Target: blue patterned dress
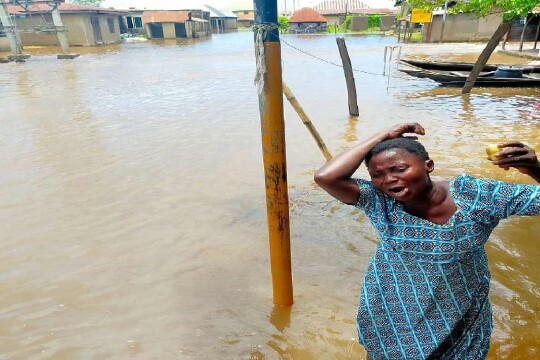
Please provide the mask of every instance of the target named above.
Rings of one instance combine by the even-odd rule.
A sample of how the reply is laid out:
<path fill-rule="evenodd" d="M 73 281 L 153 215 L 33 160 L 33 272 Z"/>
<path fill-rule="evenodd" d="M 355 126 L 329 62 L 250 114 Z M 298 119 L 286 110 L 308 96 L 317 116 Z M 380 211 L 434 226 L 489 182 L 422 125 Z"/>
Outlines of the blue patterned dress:
<path fill-rule="evenodd" d="M 457 210 L 445 224 L 439 225 L 405 212 L 402 204 L 383 194 L 369 181 L 357 179 L 360 191 L 360 200 L 356 206 L 364 211 L 380 235 L 381 241 L 371 261 L 364 279 L 357 319 L 359 341 L 366 349 L 372 360 L 385 359 L 444 359 L 475 360 L 484 359 L 488 352 L 491 332 L 493 327 L 491 305 L 488 297 L 490 277 L 484 245 L 500 220 L 514 214 L 521 215 L 540 215 L 540 186 L 511 184 L 489 179 L 478 179 L 468 175 L 461 175 L 451 181 L 449 185 Z"/>

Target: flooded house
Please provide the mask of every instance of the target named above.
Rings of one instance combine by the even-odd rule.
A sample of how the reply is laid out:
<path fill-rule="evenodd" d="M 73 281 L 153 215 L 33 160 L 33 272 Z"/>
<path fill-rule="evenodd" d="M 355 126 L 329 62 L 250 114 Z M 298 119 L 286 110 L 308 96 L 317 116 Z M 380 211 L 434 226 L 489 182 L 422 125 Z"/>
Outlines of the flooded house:
<path fill-rule="evenodd" d="M 253 27 L 255 15 L 253 9 L 241 9 L 239 10 L 233 10 L 233 12 L 237 17 L 237 19 L 238 27 L 247 28 Z"/>
<path fill-rule="evenodd" d="M 384 31 L 389 30 L 395 25 L 396 17 L 398 10 L 395 8 L 370 8 L 367 4 L 360 0 L 325 0 L 314 7 L 314 9 L 326 18 L 329 24 L 333 24 L 342 25 L 345 21 L 347 16 L 352 16 L 353 18 L 350 26 L 350 30 L 357 31 L 368 30 L 368 19 L 369 15 L 380 15 L 380 29 Z"/>
<path fill-rule="evenodd" d="M 210 14 L 210 18 L 212 31 L 217 32 L 221 32 L 229 30 L 236 30 L 238 27 L 237 14 L 236 16 L 233 12 L 217 9 L 208 5 L 204 6 L 209 10 Z"/>
<path fill-rule="evenodd" d="M 144 10 L 136 9 L 131 8 L 123 19 L 122 24 L 123 29 L 122 33 L 130 33 L 136 35 L 146 34 L 146 28 L 143 21 L 143 16 Z"/>
<path fill-rule="evenodd" d="M 202 10 L 152 10 L 143 12 L 142 21 L 145 26 L 148 38 L 153 39 L 197 38 L 211 35 L 210 22 L 210 13 Z M 207 17 L 208 19 L 204 19 L 200 17 Z M 196 15 L 201 16 L 196 18 Z"/>
<path fill-rule="evenodd" d="M 59 3 L 58 9 L 67 32 L 68 41 L 70 46 L 91 46 L 116 43 L 120 42 L 120 20 L 125 13 L 122 11 L 90 6 L 64 3 Z M 52 19 L 51 8 L 48 4 L 40 3 L 29 6 L 26 12 L 23 7 L 14 5 L 7 5 L 8 11 L 13 18 L 20 33 L 22 44 L 28 46 L 38 46 L 59 45 Z M 0 48 L 3 44 L 0 40 Z"/>
<path fill-rule="evenodd" d="M 313 33 L 317 32 L 326 31 L 327 25 L 327 19 L 315 10 L 312 8 L 305 7 L 295 12 L 291 18 L 288 21 L 290 25 L 290 32 L 297 33 Z"/>

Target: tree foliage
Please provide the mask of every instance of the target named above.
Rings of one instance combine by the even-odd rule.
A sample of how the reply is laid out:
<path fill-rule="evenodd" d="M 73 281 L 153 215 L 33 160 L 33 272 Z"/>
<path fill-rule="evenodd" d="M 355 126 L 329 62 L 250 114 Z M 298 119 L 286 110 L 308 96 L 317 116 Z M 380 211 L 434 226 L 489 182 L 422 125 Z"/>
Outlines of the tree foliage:
<path fill-rule="evenodd" d="M 290 25 L 289 24 L 287 17 L 283 16 L 279 16 L 278 19 L 279 30 L 280 29 L 285 30 L 289 28 Z"/>
<path fill-rule="evenodd" d="M 449 13 L 466 12 L 470 12 L 475 14 L 480 17 L 495 13 L 503 13 L 503 18 L 506 20 L 513 19 L 520 16 L 524 17 L 536 6 L 540 5 L 540 1 L 536 0 L 464 0 L 457 0 L 455 5 L 449 11 Z M 411 7 L 432 10 L 444 7 L 445 0 L 409 0 L 408 2 Z"/>
<path fill-rule="evenodd" d="M 68 0 L 67 2 L 75 4 L 83 5 L 96 6 L 100 6 L 102 2 L 102 0 Z"/>

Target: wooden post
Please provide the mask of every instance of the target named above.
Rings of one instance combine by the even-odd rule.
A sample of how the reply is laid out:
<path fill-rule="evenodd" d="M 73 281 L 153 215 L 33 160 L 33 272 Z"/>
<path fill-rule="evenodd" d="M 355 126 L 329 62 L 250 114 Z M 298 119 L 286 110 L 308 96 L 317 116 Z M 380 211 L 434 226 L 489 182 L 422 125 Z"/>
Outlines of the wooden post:
<path fill-rule="evenodd" d="M 448 1 L 445 1 L 444 8 L 444 10 L 442 22 L 440 35 L 439 42 L 440 43 L 443 41 L 444 31 L 446 19 L 448 6 Z"/>
<path fill-rule="evenodd" d="M 12 20 L 7 9 L 6 3 L 0 0 L 0 22 L 3 26 L 5 32 L 7 36 L 12 54 L 9 58 L 16 61 L 24 61 L 28 56 L 23 55 L 23 50 L 20 38 L 17 33 L 16 26 Z"/>
<path fill-rule="evenodd" d="M 261 124 L 261 132 L 266 191 L 267 219 L 269 232 L 270 256 L 273 290 L 273 298 L 276 305 L 287 306 L 293 304 L 293 295 L 290 241 L 289 208 L 286 161 L 285 130 L 283 108 L 283 99 L 281 57 L 281 50 L 279 38 L 277 8 L 277 0 L 254 0 L 255 16 L 255 28 L 259 27 L 255 36 L 259 93 L 259 105 Z"/>
<path fill-rule="evenodd" d="M 357 96 L 355 82 L 352 67 L 351 61 L 348 53 L 344 38 L 338 37 L 336 40 L 339 50 L 343 66 L 347 87 L 348 97 L 349 111 L 350 115 L 357 116 L 359 115 L 359 112 L 357 102 Z"/>
<path fill-rule="evenodd" d="M 529 18 L 527 17 L 524 25 L 520 39 L 519 52 L 522 52 L 523 47 L 524 37 L 526 30 L 527 27 L 530 21 L 531 19 L 532 21 L 532 17 Z"/>
<path fill-rule="evenodd" d="M 292 92 L 287 85 L 283 81 L 283 92 L 287 99 L 295 110 L 304 124 L 308 129 L 311 134 L 315 140 L 319 148 L 327 160 L 331 160 L 332 156 L 322 138 L 305 112 Z"/>
<path fill-rule="evenodd" d="M 510 30 L 511 32 L 512 24 L 506 33 L 502 44 L 502 48 L 504 51 L 507 42 L 510 35 Z"/>
<path fill-rule="evenodd" d="M 537 47 L 538 38 L 540 33 L 540 21 L 539 24 L 538 24 L 535 38 L 534 49 L 538 48 Z"/>
<path fill-rule="evenodd" d="M 401 30 L 401 26 L 402 22 L 401 19 L 397 22 L 398 38 L 398 44 L 400 41 Z"/>

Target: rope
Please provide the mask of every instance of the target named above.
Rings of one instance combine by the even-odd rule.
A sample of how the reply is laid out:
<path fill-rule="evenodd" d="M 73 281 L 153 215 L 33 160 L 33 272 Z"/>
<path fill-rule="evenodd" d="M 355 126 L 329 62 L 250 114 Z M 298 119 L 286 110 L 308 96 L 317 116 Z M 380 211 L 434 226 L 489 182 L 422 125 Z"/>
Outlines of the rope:
<path fill-rule="evenodd" d="M 299 52 L 323 62 L 336 67 L 343 68 L 343 65 L 324 59 L 318 56 L 301 49 L 289 43 L 282 38 L 278 39 L 283 43 Z M 386 76 L 386 74 L 385 73 L 381 74 L 370 72 L 358 69 L 352 68 L 353 71 L 370 75 L 377 76 Z M 394 78 L 405 79 L 409 78 L 407 77 L 397 76 L 393 75 L 387 75 Z M 401 52 L 401 48 L 400 46 L 399 55 Z M 276 35 L 272 34 L 270 34 L 274 36 Z"/>
<path fill-rule="evenodd" d="M 264 40 L 269 34 L 273 36 L 272 31 L 279 28 L 278 24 L 272 23 L 266 24 L 258 24 L 253 26 L 253 30 L 256 34 L 255 39 L 255 48 L 256 68 L 256 72 L 254 82 L 258 89 L 259 96 L 263 92 L 264 86 L 265 75 L 267 70 L 266 66 L 265 57 Z"/>

